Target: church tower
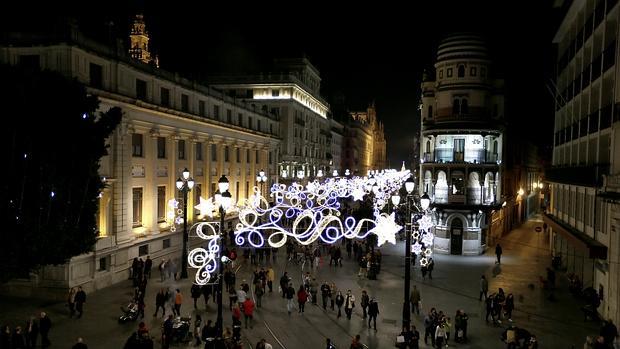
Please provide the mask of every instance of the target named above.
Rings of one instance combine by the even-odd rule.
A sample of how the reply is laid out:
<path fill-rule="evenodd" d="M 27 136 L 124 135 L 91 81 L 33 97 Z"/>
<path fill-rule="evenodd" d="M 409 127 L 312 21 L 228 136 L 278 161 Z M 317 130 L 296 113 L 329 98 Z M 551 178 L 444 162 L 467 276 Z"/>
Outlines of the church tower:
<path fill-rule="evenodd" d="M 148 64 L 153 64 L 157 67 L 159 67 L 159 62 L 157 56 L 152 57 L 149 48 L 149 40 L 150 40 L 142 14 L 137 14 L 132 25 L 130 33 L 130 47 L 129 52 L 131 57 Z"/>

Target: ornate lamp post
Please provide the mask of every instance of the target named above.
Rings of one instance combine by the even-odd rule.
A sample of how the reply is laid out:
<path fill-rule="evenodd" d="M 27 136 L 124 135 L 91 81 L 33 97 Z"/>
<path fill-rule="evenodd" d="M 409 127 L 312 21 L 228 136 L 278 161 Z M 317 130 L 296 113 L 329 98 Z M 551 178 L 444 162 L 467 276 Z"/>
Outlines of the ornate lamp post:
<path fill-rule="evenodd" d="M 176 182 L 176 186 L 183 194 L 183 240 L 182 259 L 182 263 L 181 278 L 184 279 L 188 277 L 188 271 L 187 273 L 188 263 L 188 250 L 187 246 L 188 240 L 187 221 L 188 219 L 187 210 L 188 192 L 192 190 L 195 184 L 194 180 L 190 176 L 189 169 L 185 168 L 182 173 L 182 177 L 179 177 Z"/>
<path fill-rule="evenodd" d="M 223 308 L 222 297 L 223 291 L 224 257 L 222 254 L 224 250 L 223 242 L 224 226 L 224 222 L 227 209 L 232 205 L 232 194 L 228 191 L 229 185 L 229 181 L 223 174 L 218 183 L 218 191 L 215 195 L 215 199 L 216 203 L 219 207 L 220 222 L 219 233 L 219 244 L 220 258 L 218 278 L 218 288 L 217 299 L 218 309 L 216 323 L 216 328 L 219 339 L 223 339 Z"/>
<path fill-rule="evenodd" d="M 260 184 L 261 194 L 262 195 L 264 195 L 263 190 L 263 186 L 264 184 L 267 180 L 267 178 L 263 169 L 261 169 L 256 178 L 257 182 L 258 183 Z"/>
<path fill-rule="evenodd" d="M 412 209 L 411 205 L 414 200 L 413 193 L 415 185 L 413 178 L 409 177 L 405 183 L 405 189 L 407 193 L 404 204 L 406 211 L 405 235 L 406 239 L 405 244 L 405 273 L 404 292 L 403 315 L 402 323 L 403 327 L 410 325 L 411 319 L 410 301 L 409 299 L 410 293 L 411 249 L 412 244 L 411 240 L 413 231 L 412 226 Z M 420 204 L 419 206 L 413 203 L 418 212 L 425 212 L 428 208 L 430 204 L 430 197 L 425 193 L 420 199 Z M 393 203 L 395 210 L 399 205 L 401 200 L 400 196 L 397 194 L 391 197 L 392 205 Z"/>

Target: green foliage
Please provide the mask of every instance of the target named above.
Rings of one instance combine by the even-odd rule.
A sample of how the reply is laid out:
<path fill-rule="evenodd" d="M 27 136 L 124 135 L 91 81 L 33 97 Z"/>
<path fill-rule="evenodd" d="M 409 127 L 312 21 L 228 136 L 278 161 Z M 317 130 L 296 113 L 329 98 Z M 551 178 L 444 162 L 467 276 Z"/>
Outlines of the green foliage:
<path fill-rule="evenodd" d="M 96 216 L 98 209 L 98 195 L 105 186 L 98 173 L 100 159 L 107 153 L 105 141 L 121 120 L 121 111 L 117 107 L 96 115 L 99 99 L 88 95 L 82 85 L 57 73 L 42 71 L 26 70 L 18 67 L 0 66 L 0 104 L 3 108 L 5 126 L 2 141 L 2 159 L 7 168 L 2 172 L 5 179 L 1 181 L 0 206 L 5 226 L 0 235 L 0 282 L 24 276 L 43 265 L 66 263 L 71 257 L 91 251 L 96 241 Z"/>

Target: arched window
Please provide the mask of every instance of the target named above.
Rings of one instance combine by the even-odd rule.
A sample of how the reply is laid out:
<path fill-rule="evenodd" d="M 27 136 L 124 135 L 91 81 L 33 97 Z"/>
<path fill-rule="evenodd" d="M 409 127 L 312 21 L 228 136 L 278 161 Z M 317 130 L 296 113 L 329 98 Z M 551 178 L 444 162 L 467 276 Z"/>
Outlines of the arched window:
<path fill-rule="evenodd" d="M 498 154 L 498 143 L 496 139 L 493 144 L 493 154 Z"/>
<path fill-rule="evenodd" d="M 428 113 L 427 118 L 432 118 L 433 113 L 433 109 L 432 106 L 429 106 L 428 109 Z"/>
<path fill-rule="evenodd" d="M 460 65 L 458 68 L 457 76 L 460 78 L 464 77 L 465 75 L 465 69 L 463 65 Z"/>
<path fill-rule="evenodd" d="M 463 114 L 468 114 L 468 103 L 467 99 L 463 99 L 461 100 L 461 104 L 460 113 Z"/>
<path fill-rule="evenodd" d="M 457 98 L 456 97 L 453 101 L 453 114 L 455 115 L 459 114 L 460 110 L 460 100 Z"/>
<path fill-rule="evenodd" d="M 425 153 L 426 151 L 426 153 L 430 153 L 431 145 L 430 140 L 427 140 L 426 145 Z"/>

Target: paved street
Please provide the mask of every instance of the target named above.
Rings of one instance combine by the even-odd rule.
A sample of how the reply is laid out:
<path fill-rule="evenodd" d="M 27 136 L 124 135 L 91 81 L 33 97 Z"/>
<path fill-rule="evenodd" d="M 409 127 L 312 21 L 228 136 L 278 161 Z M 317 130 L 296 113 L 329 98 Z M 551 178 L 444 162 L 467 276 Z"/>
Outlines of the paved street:
<path fill-rule="evenodd" d="M 433 307 L 442 310 L 453 319 L 456 309 L 464 309 L 469 315 L 469 344 L 455 345 L 462 348 L 502 348 L 499 338 L 502 329 L 485 324 L 484 302 L 478 302 L 478 284 L 481 273 L 488 276 L 491 293 L 499 287 L 515 295 L 514 325 L 527 329 L 538 337 L 540 348 L 560 348 L 581 347 L 586 335 L 598 333 L 598 323 L 584 322 L 580 309 L 581 304 L 568 293 L 565 275 L 558 273 L 557 301 L 551 302 L 546 299 L 537 280 L 539 275 L 545 275 L 545 269 L 550 263 L 550 255 L 541 247 L 548 237 L 541 233 L 535 233 L 533 227 L 543 223 L 529 220 L 522 228 L 514 230 L 501 241 L 504 252 L 501 266 L 495 265 L 494 249 L 490 249 L 486 255 L 471 257 L 436 255 L 433 280 L 422 281 L 418 268 L 413 269 L 413 281 L 421 291 L 424 312 Z M 319 285 L 323 280 L 334 281 L 340 290 L 351 289 L 358 300 L 353 317 L 350 321 L 344 316 L 338 319 L 333 311 L 324 312 L 320 307 L 308 305 L 303 316 L 295 312 L 289 317 L 286 311 L 286 305 L 274 286 L 274 293 L 263 296 L 263 307 L 256 310 L 254 329 L 242 331 L 247 343 L 253 345 L 263 337 L 276 348 L 294 349 L 301 348 L 324 348 L 325 337 L 333 338 L 338 348 L 348 348 L 351 336 L 360 334 L 363 342 L 370 348 L 392 348 L 401 323 L 403 290 L 403 241 L 394 246 L 388 246 L 381 249 L 384 255 L 382 268 L 377 280 L 358 279 L 357 265 L 345 257 L 342 269 L 322 265 L 317 274 Z M 27 317 L 39 310 L 46 310 L 54 323 L 50 336 L 54 348 L 69 348 L 77 336 L 83 336 L 90 349 L 105 348 L 119 348 L 137 325 L 132 323 L 119 325 L 116 320 L 120 314 L 119 306 L 125 305 L 133 293 L 130 280 L 89 295 L 83 319 L 69 319 L 64 305 L 58 303 L 48 304 L 17 299 L 3 299 L 1 303 L 0 323 L 12 325 L 23 324 Z M 159 348 L 161 318 L 152 317 L 155 294 L 160 287 L 181 288 L 185 298 L 182 313 L 191 313 L 190 280 L 160 282 L 156 271 L 147 288 L 147 302 L 146 321 Z M 368 329 L 361 317 L 359 301 L 361 289 L 365 289 L 379 301 L 378 331 Z M 300 266 L 285 265 L 284 251 L 280 251 L 276 271 L 276 283 L 285 268 L 293 278 L 294 286 L 299 287 L 302 272 Z M 205 312 L 202 300 L 198 312 L 205 319 L 215 319 L 216 308 L 212 302 Z M 237 276 L 237 285 L 244 279 L 251 281 L 249 266 L 243 266 Z M 423 315 L 413 317 L 413 322 L 423 334 Z M 226 327 L 231 325 L 230 313 L 225 306 L 224 318 Z M 228 305 L 228 296 L 224 294 L 224 304 Z"/>

